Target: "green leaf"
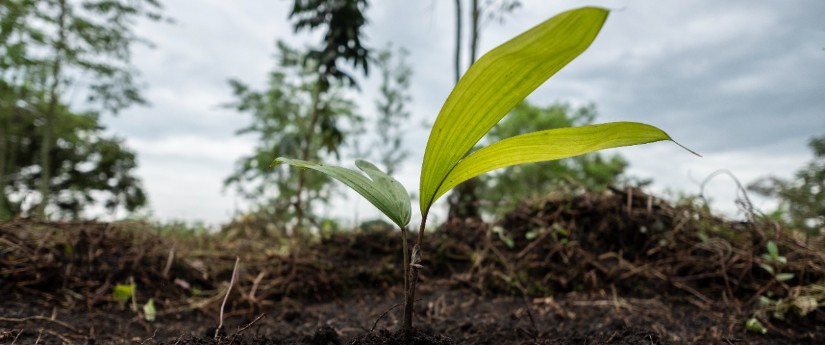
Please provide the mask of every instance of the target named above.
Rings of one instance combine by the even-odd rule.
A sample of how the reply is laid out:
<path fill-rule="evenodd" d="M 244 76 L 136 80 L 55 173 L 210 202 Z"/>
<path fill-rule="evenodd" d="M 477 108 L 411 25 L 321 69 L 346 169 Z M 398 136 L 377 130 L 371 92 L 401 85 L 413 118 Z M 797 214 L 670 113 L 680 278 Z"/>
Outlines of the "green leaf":
<path fill-rule="evenodd" d="M 342 182 L 363 196 L 401 228 L 405 227 L 409 223 L 411 216 L 410 198 L 405 188 L 397 181 L 390 176 L 381 171 L 373 164 L 363 160 L 356 160 L 356 166 L 366 173 L 368 177 L 357 171 L 351 169 L 294 159 L 278 157 L 272 166 L 284 163 L 300 168 L 311 169 L 325 174 Z"/>
<path fill-rule="evenodd" d="M 775 276 L 776 280 L 782 282 L 790 280 L 794 278 L 795 277 L 794 273 L 780 273 Z"/>
<path fill-rule="evenodd" d="M 442 184 L 456 165 L 489 130 L 517 104 L 554 74 L 584 51 L 596 37 L 608 15 L 608 11 L 600 8 L 584 7 L 559 14 L 503 44 L 484 55 L 466 72 L 447 99 L 436 120 L 427 143 L 422 167 L 420 204 L 422 215 L 426 215 L 430 207 L 440 193 Z"/>
<path fill-rule="evenodd" d="M 778 248 L 776 244 L 773 240 L 769 240 L 766 245 L 766 248 L 770 258 L 772 261 L 776 261 L 779 256 L 779 253 Z"/>
<path fill-rule="evenodd" d="M 133 295 L 136 286 L 133 282 L 133 284 L 117 284 L 114 288 L 112 295 L 113 300 L 118 303 L 121 307 L 125 305 Z"/>
<path fill-rule="evenodd" d="M 751 332 L 763 334 L 765 334 L 769 331 L 764 327 L 759 320 L 754 317 L 752 317 L 746 321 L 746 329 Z"/>
<path fill-rule="evenodd" d="M 520 135 L 500 141 L 478 150 L 457 163 L 445 178 L 434 195 L 436 199 L 460 183 L 469 179 L 493 170 L 519 164 L 561 159 L 580 155 L 609 148 L 642 144 L 672 139 L 662 130 L 646 124 L 631 122 L 616 122 L 610 123 L 569 128 L 552 129 Z"/>
<path fill-rule="evenodd" d="M 156 320 L 157 312 L 154 302 L 152 298 L 150 298 L 143 307 L 144 316 L 145 320 L 149 322 L 153 322 Z"/>

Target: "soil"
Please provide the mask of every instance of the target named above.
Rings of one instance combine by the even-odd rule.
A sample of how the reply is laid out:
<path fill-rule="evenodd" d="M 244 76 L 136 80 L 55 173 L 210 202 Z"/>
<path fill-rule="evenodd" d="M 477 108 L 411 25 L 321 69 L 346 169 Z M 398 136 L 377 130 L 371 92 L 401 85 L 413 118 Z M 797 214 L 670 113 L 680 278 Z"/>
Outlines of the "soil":
<path fill-rule="evenodd" d="M 0 225 L 0 344 L 550 344 L 823 344 L 825 335 L 825 298 L 825 246 L 821 236 L 803 238 L 755 215 L 747 222 L 733 222 L 714 217 L 699 207 L 672 205 L 638 190 L 616 191 L 604 194 L 586 194 L 526 202 L 496 224 L 454 220 L 425 235 L 425 259 L 417 297 L 413 333 L 399 332 L 402 308 L 400 233 L 382 225 L 323 236 L 320 240 L 302 241 L 269 234 L 262 238 L 261 224 L 239 221 L 229 225 L 218 235 L 170 233 L 146 223 L 46 222 L 18 219 Z M 237 279 L 226 301 L 223 329 L 215 336 L 236 256 L 241 259 Z M 135 283 L 133 300 L 117 302 L 112 294 L 116 286 Z M 763 257 L 768 240 L 776 243 L 787 264 L 774 263 Z M 795 275 L 781 282 L 759 265 L 775 265 L 775 270 Z M 748 331 L 744 325 L 751 317 L 761 322 L 767 333 Z M 151 297 L 157 311 L 155 321 L 148 321 L 144 306 Z"/>

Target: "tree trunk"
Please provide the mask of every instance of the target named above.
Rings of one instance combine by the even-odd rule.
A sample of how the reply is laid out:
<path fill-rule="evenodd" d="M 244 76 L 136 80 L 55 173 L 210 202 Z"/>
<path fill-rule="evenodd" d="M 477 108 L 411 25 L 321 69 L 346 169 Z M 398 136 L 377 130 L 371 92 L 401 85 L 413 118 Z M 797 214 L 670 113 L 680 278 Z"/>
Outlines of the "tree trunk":
<path fill-rule="evenodd" d="M 2 109 L 2 114 L 0 114 L 0 119 L 3 123 L 0 126 L 0 221 L 10 219 L 12 215 L 8 203 L 6 195 L 6 189 L 7 161 L 11 129 L 11 123 L 10 118 L 12 110 L 10 106 L 9 109 Z"/>
<path fill-rule="evenodd" d="M 312 142 L 314 137 L 316 125 L 320 116 L 320 110 L 319 108 L 322 80 L 320 76 L 315 86 L 312 97 L 309 123 L 306 129 L 304 140 L 304 145 L 300 159 L 306 161 L 310 160 L 310 156 L 312 152 Z M 306 169 L 300 169 L 299 172 L 298 186 L 296 196 L 295 208 L 297 221 L 297 228 L 300 229 L 303 223 L 306 209 L 302 197 L 306 180 Z"/>
<path fill-rule="evenodd" d="M 59 0 L 60 8 L 58 18 L 58 39 L 55 45 L 54 59 L 51 74 L 51 84 L 49 90 L 49 104 L 45 116 L 45 122 L 43 126 L 43 133 L 41 145 L 40 158 L 41 172 L 39 184 L 39 192 L 41 196 L 40 203 L 36 211 L 37 217 L 46 218 L 46 208 L 48 204 L 50 195 L 51 165 L 51 160 L 50 156 L 54 139 L 54 130 L 57 114 L 57 107 L 59 103 L 58 90 L 61 78 L 61 67 L 66 41 L 66 23 L 67 9 L 66 0 Z"/>
<path fill-rule="evenodd" d="M 471 39 L 470 56 L 470 67 L 475 62 L 477 58 L 477 54 L 479 37 L 479 24 L 480 10 L 478 0 L 472 0 L 471 27 L 471 34 L 470 41 Z"/>
<path fill-rule="evenodd" d="M 462 9 L 461 0 L 455 0 L 456 14 L 456 34 L 455 57 L 455 84 L 460 80 L 461 72 L 461 66 L 460 62 L 461 58 L 462 36 Z"/>
<path fill-rule="evenodd" d="M 448 219 L 465 219 L 470 218 L 477 219 L 481 219 L 479 208 L 479 198 L 476 191 L 479 184 L 478 178 L 474 178 L 460 184 L 453 190 L 448 198 L 449 211 L 448 212 Z M 476 60 L 480 33 L 479 26 L 479 21 L 481 10 L 479 6 L 478 0 L 472 0 L 471 15 L 470 50 L 470 58 L 469 65 L 472 66 Z"/>

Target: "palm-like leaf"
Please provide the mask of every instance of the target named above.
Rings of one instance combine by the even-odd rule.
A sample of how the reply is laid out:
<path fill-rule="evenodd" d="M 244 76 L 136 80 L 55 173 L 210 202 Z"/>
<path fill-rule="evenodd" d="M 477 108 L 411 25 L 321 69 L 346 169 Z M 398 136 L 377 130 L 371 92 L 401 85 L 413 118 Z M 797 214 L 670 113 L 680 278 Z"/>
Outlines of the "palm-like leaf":
<path fill-rule="evenodd" d="M 386 215 L 401 228 L 405 227 L 410 222 L 411 214 L 410 198 L 404 187 L 397 181 L 390 176 L 381 171 L 373 164 L 363 160 L 356 161 L 356 166 L 367 174 L 366 176 L 359 172 L 351 169 L 294 159 L 278 157 L 272 165 L 284 163 L 300 168 L 309 169 L 323 173 L 342 182 L 363 196 Z"/>
<path fill-rule="evenodd" d="M 424 215 L 438 196 L 447 177 L 456 166 L 489 130 L 517 104 L 555 73 L 585 50 L 596 37 L 608 15 L 608 11 L 600 8 L 586 7 L 562 13 L 538 25 L 487 53 L 469 69 L 455 87 L 442 108 L 435 122 L 426 147 L 421 176 L 421 210 Z"/>

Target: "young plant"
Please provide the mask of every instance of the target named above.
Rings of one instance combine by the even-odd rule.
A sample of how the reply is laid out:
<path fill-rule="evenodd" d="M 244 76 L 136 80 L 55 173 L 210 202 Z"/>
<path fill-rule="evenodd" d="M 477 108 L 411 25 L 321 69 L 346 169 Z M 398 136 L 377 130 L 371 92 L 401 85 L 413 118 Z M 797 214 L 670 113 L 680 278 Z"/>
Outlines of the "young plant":
<path fill-rule="evenodd" d="M 476 151 L 470 152 L 483 136 L 511 110 L 541 84 L 584 51 L 596 37 L 607 17 L 609 11 L 599 8 L 585 7 L 564 12 L 523 33 L 489 52 L 471 66 L 452 91 L 437 117 L 427 143 L 420 178 L 420 202 L 421 220 L 416 243 L 410 251 L 407 238 L 407 229 L 411 216 L 409 193 L 401 184 L 365 160 L 356 161 L 356 166 L 366 174 L 346 168 L 280 157 L 273 164 L 286 163 L 302 169 L 312 169 L 328 175 L 344 183 L 363 196 L 401 228 L 404 258 L 405 309 L 402 327 L 405 331 L 411 330 L 415 288 L 421 264 L 421 245 L 429 211 L 436 200 L 461 182 L 493 170 L 520 164 L 567 158 L 609 148 L 642 144 L 666 140 L 673 141 L 664 131 L 650 125 L 632 122 L 618 122 L 570 128 L 551 129 L 520 135 L 499 141 Z"/>

